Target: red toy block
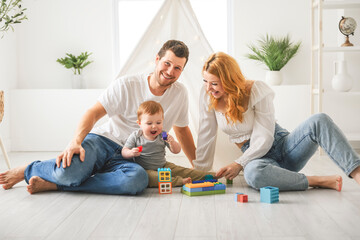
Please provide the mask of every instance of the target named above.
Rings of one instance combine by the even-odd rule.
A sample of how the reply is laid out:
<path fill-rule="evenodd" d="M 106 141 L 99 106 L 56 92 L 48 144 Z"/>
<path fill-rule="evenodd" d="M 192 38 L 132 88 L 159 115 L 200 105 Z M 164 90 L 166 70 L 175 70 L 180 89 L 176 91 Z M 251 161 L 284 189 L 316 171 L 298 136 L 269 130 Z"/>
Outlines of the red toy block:
<path fill-rule="evenodd" d="M 144 147 L 140 146 L 138 148 L 140 153 L 141 151 L 142 153 L 143 148 Z"/>
<path fill-rule="evenodd" d="M 237 202 L 244 202 L 242 203 L 248 202 L 248 195 L 240 193 L 238 193 L 237 192 L 236 197 Z"/>

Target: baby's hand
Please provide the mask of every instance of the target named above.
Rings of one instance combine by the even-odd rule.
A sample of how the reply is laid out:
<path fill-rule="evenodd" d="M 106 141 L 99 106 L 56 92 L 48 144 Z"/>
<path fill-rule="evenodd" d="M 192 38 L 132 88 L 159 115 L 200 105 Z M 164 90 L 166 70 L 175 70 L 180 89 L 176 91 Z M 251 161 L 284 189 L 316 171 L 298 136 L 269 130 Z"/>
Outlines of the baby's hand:
<path fill-rule="evenodd" d="M 174 141 L 174 138 L 170 135 L 168 133 L 167 138 L 167 140 L 164 140 L 169 143 L 169 144 Z"/>
<path fill-rule="evenodd" d="M 135 147 L 137 148 L 132 148 L 131 150 L 133 157 L 137 157 L 140 156 L 140 152 L 142 152 L 138 149 L 141 147 Z"/>

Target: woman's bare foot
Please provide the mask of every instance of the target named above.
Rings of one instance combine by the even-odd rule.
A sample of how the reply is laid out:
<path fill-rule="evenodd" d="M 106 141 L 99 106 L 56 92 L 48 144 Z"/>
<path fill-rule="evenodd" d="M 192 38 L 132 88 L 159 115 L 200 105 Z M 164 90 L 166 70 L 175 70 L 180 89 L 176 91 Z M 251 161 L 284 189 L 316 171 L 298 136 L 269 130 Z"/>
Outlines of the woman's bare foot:
<path fill-rule="evenodd" d="M 184 178 L 183 180 L 183 184 L 191 183 L 192 181 L 192 180 L 189 176 L 188 178 Z"/>
<path fill-rule="evenodd" d="M 27 191 L 31 194 L 32 194 L 45 191 L 52 191 L 57 190 L 57 188 L 56 184 L 49 182 L 37 176 L 32 176 L 29 181 L 29 185 L 27 187 Z"/>
<path fill-rule="evenodd" d="M 330 176 L 307 176 L 307 177 L 309 184 L 310 188 L 311 187 L 328 188 L 336 190 L 340 192 L 342 189 L 342 177 L 339 175 L 334 175 Z"/>
<path fill-rule="evenodd" d="M 9 189 L 16 184 L 24 180 L 24 172 L 27 166 L 28 165 L 26 165 L 11 169 L 5 172 L 0 174 L 0 183 L 5 190 Z"/>

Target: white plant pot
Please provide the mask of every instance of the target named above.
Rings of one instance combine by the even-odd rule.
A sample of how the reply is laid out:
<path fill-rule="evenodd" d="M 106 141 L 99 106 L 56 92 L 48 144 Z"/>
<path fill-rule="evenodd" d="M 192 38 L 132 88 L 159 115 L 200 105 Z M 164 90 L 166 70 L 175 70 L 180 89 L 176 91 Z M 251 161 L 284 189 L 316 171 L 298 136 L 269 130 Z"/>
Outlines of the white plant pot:
<path fill-rule="evenodd" d="M 336 61 L 335 64 L 335 72 L 334 76 L 332 80 L 332 86 L 334 90 L 342 92 L 345 92 L 350 91 L 353 85 L 353 81 L 352 77 L 348 74 L 347 69 L 346 61 Z"/>
<path fill-rule="evenodd" d="M 279 85 L 281 84 L 283 79 L 282 78 L 282 73 L 279 71 L 268 71 L 266 72 L 266 76 L 265 80 L 267 84 L 272 85 Z"/>
<path fill-rule="evenodd" d="M 85 88 L 83 75 L 75 74 L 72 77 L 72 88 L 75 89 L 80 89 Z"/>

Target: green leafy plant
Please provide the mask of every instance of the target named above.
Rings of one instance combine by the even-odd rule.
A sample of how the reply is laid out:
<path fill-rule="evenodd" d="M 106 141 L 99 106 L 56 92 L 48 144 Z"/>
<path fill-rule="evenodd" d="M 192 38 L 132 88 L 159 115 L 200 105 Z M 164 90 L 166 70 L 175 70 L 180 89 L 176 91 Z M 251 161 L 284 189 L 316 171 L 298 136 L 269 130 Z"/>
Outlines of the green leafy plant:
<path fill-rule="evenodd" d="M 253 53 L 245 55 L 246 57 L 252 60 L 258 61 L 266 65 L 270 71 L 280 71 L 288 62 L 291 58 L 295 56 L 301 46 L 301 42 L 295 43 L 291 43 L 289 35 L 285 36 L 287 37 L 277 38 L 267 35 L 262 37 L 258 42 L 258 46 L 252 45 L 247 45 Z"/>
<path fill-rule="evenodd" d="M 72 69 L 75 75 L 78 74 L 80 75 L 82 70 L 88 65 L 94 61 L 87 61 L 88 57 L 93 53 L 84 52 L 79 55 L 80 56 L 75 56 L 71 54 L 67 53 L 66 54 L 67 57 L 57 59 L 57 62 L 63 65 L 64 65 L 64 67 L 69 69 L 74 68 Z"/>
<path fill-rule="evenodd" d="M 16 24 L 20 23 L 27 18 L 23 11 L 27 10 L 21 6 L 21 4 L 22 0 L 1 0 L 0 13 L 0 32 L 2 32 L 2 38 L 4 37 L 4 33 L 11 29 L 14 31 L 14 29 L 13 25 Z"/>

